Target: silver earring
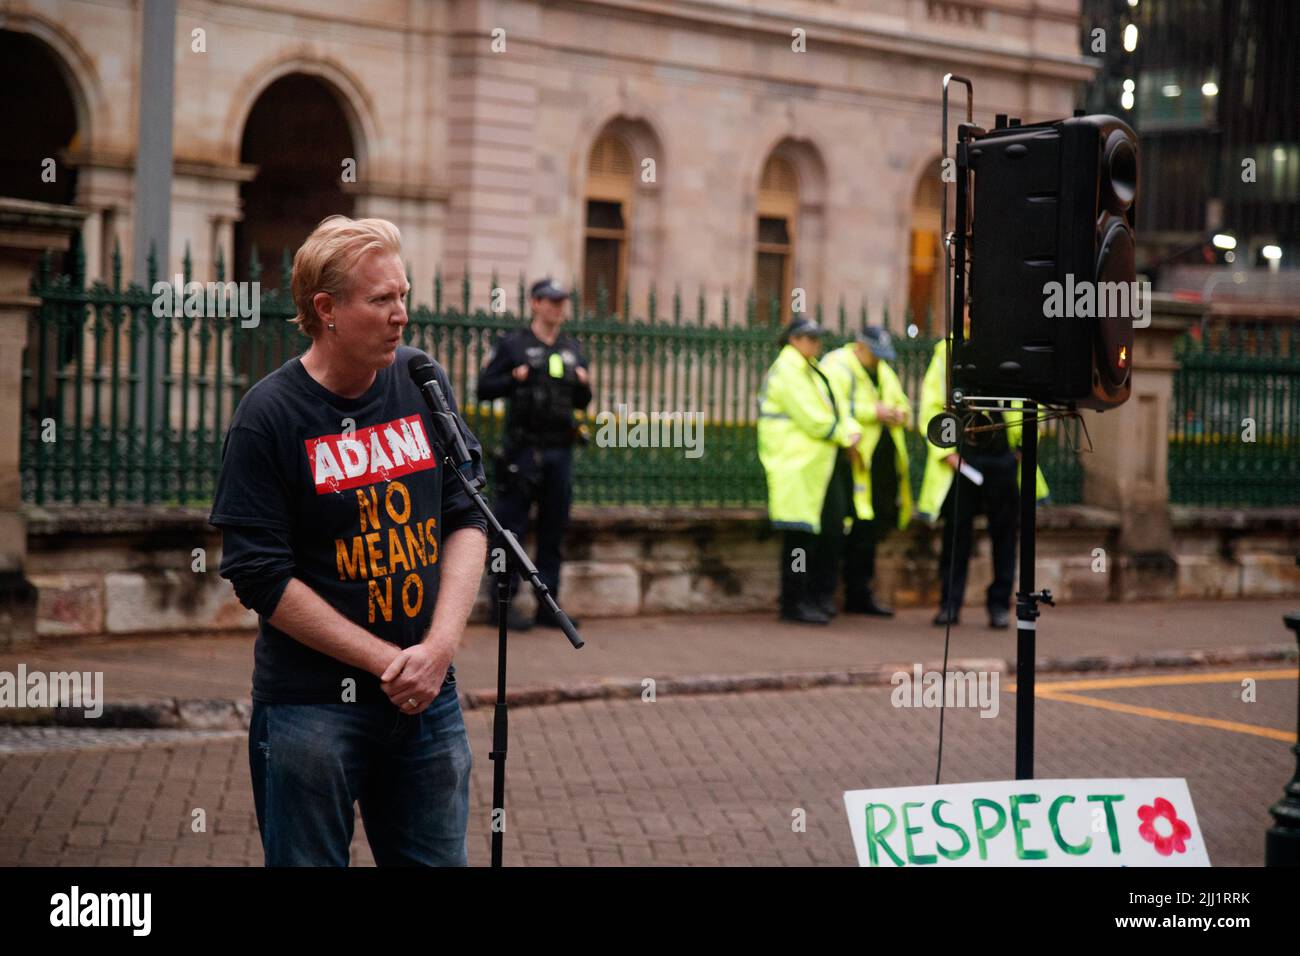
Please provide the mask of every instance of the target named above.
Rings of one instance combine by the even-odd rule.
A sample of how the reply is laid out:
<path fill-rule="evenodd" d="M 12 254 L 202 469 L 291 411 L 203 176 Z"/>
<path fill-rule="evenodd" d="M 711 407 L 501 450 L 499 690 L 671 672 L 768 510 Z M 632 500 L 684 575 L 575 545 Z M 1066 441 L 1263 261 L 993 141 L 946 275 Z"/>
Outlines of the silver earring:
<path fill-rule="evenodd" d="M 335 329 L 335 324 L 329 322 L 328 327 L 331 331 Z"/>

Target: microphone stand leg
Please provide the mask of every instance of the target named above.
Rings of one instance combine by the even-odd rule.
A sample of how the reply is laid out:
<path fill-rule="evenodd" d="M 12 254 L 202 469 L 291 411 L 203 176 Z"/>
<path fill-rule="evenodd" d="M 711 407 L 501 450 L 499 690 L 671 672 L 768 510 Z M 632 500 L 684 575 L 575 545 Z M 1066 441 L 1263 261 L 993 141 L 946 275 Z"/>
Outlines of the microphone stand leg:
<path fill-rule="evenodd" d="M 496 605 L 498 616 L 498 658 L 497 695 L 494 713 L 492 750 L 488 754 L 494 765 L 491 835 L 491 866 L 502 866 L 503 840 L 506 823 L 504 806 L 505 798 L 505 762 L 507 753 L 508 719 L 506 699 L 507 637 L 511 581 L 516 569 L 521 569 L 521 578 L 526 577 L 544 604 L 556 618 L 566 638 L 575 649 L 583 647 L 584 642 L 563 610 L 549 593 L 537 570 L 512 533 L 503 527 L 480 493 L 482 478 L 470 479 L 458 464 L 450 459 L 436 440 L 437 460 L 444 462 L 487 521 L 492 533 L 500 537 L 508 556 L 505 566 L 496 573 L 497 590 Z"/>
<path fill-rule="evenodd" d="M 493 791 L 491 825 L 491 867 L 501 867 L 505 826 L 505 766 L 508 742 L 508 719 L 506 695 L 508 613 L 510 604 L 510 580 L 513 572 L 507 568 L 496 572 L 496 600 L 498 627 L 497 695 L 494 712 L 492 749 L 488 756 L 493 762 Z"/>

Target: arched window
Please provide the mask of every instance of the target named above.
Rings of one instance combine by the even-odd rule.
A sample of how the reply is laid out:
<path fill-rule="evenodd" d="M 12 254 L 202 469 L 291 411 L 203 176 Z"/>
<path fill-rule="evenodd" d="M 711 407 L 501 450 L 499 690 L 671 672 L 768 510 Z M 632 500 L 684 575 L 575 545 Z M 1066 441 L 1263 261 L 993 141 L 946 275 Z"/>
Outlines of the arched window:
<path fill-rule="evenodd" d="M 757 200 L 757 235 L 755 281 L 755 304 L 757 321 L 779 323 L 789 311 L 799 199 L 798 179 L 794 167 L 784 158 L 774 155 L 769 158 L 762 175 Z"/>
<path fill-rule="evenodd" d="M 77 201 L 76 168 L 68 159 L 77 151 L 80 136 L 73 94 L 60 69 L 57 53 L 32 35 L 0 29 L 0 110 L 6 133 L 0 140 L 0 196 L 69 206 Z M 103 353 L 87 352 L 85 342 L 93 344 L 88 321 L 79 327 L 61 322 L 43 330 L 33 309 L 28 320 L 24 378 L 13 384 L 20 387 L 27 419 L 24 439 L 40 432 L 40 422 L 50 417 L 61 419 L 71 410 L 77 381 L 70 373 L 64 386 L 64 374 L 80 352 L 88 363 Z M 51 260 L 54 273 L 70 273 L 74 265 L 71 250 Z M 27 460 L 30 447 L 22 449 Z"/>
<path fill-rule="evenodd" d="M 629 240 L 635 169 L 632 152 L 619 136 L 606 132 L 594 142 L 589 156 L 586 199 L 583 281 L 583 309 L 595 309 L 599 290 L 604 290 L 610 312 L 620 312 L 626 287 Z"/>
<path fill-rule="evenodd" d="M 71 92 L 60 71 L 53 52 L 36 37 L 0 29 L 0 114 L 5 117 L 5 136 L 0 139 L 0 194 L 8 197 L 70 205 L 76 198 L 76 168 L 67 162 L 67 153 L 76 151 L 78 139 L 77 118 Z"/>
<path fill-rule="evenodd" d="M 257 167 L 256 177 L 241 185 L 240 194 L 244 216 L 235 228 L 236 276 L 247 278 L 254 245 L 257 249 L 264 289 L 279 285 L 283 251 L 293 253 L 321 220 L 332 214 L 354 215 L 355 200 L 343 187 L 344 160 L 358 158 L 357 145 L 335 88 L 317 77 L 294 72 L 275 81 L 258 97 L 244 125 L 240 161 Z"/>
<path fill-rule="evenodd" d="M 946 187 L 940 177 L 940 164 L 937 160 L 926 168 L 914 189 L 909 240 L 908 279 L 908 307 L 921 335 L 940 335 L 944 327 L 943 304 L 943 253 L 941 241 L 941 212 Z M 954 198 L 949 197 L 949 229 L 955 228 Z"/>

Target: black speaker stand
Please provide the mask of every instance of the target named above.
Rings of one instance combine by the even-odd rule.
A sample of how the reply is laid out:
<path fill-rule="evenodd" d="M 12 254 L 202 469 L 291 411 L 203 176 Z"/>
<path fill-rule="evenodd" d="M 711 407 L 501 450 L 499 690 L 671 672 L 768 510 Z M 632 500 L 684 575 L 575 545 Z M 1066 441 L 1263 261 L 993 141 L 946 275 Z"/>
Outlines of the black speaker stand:
<path fill-rule="evenodd" d="M 1025 401 L 1023 405 L 1021 440 L 1020 523 L 1020 585 L 1016 597 L 1017 633 L 1015 779 L 1032 779 L 1034 775 L 1034 741 L 1036 642 L 1036 623 L 1040 613 L 1038 603 L 1055 604 L 1048 589 L 1035 593 L 1036 492 L 1038 433 L 1037 403 Z"/>

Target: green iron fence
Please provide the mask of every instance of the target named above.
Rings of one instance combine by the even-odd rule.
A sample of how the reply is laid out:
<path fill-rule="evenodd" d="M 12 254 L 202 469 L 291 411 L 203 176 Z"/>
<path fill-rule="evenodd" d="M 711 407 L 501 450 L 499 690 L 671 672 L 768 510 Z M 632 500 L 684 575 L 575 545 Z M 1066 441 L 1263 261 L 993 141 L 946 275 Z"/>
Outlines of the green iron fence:
<path fill-rule="evenodd" d="M 111 284 L 85 285 L 81 253 L 74 249 L 72 272 L 55 276 L 44 263 L 33 280 L 34 310 L 25 362 L 21 468 L 24 499 L 40 504 L 66 502 L 205 504 L 211 500 L 224 434 L 238 400 L 253 383 L 305 349 L 307 342 L 289 321 L 295 315 L 287 285 L 260 293 L 260 324 L 246 329 L 230 309 L 155 315 L 153 262 L 148 289 L 122 284 L 120 258 L 114 255 Z M 594 398 L 588 417 L 592 437 L 599 431 L 592 418 L 600 412 L 703 412 L 703 457 L 686 459 L 682 448 L 601 447 L 593 440 L 575 461 L 575 500 L 585 504 L 746 507 L 765 504 L 764 478 L 756 454 L 756 398 L 761 378 L 778 351 L 775 328 L 750 296 L 739 310 L 722 296 L 719 314 L 709 316 L 703 292 L 688 306 L 678 290 L 663 304 L 651 290 L 644 317 L 627 321 L 612 312 L 603 296 L 585 305 L 575 295 L 573 320 L 566 325 L 590 358 Z M 513 289 L 516 309 L 498 312 L 472 308 L 470 282 L 462 278 L 453 302 L 440 275 L 432 283 L 432 304 L 410 307 L 406 341 L 436 357 L 451 376 L 464 417 L 488 450 L 500 440 L 503 405 L 473 401 L 477 375 L 498 335 L 520 326 L 526 305 L 523 279 Z M 1075 421 L 1045 424 L 1039 448 L 1056 503 L 1080 501 L 1079 430 Z M 896 335 L 900 353 L 895 365 L 909 397 L 916 403 L 934 340 Z M 853 315 L 842 302 L 831 316 L 831 348 L 847 340 L 852 328 L 869 320 L 865 303 Z M 924 458 L 922 436 L 909 432 L 913 491 L 919 490 Z M 187 286 L 193 276 L 187 254 L 183 277 Z M 224 282 L 224 264 L 217 262 L 216 282 Z M 633 314 L 625 295 L 620 316 Z M 291 273 L 287 252 L 281 276 Z M 889 327 L 887 310 L 878 320 Z"/>
<path fill-rule="evenodd" d="M 1280 506 L 1300 504 L 1300 319 L 1292 317 L 1264 319 L 1214 317 L 1191 329 L 1176 345 L 1175 354 L 1179 366 L 1174 376 L 1169 437 L 1168 477 L 1170 502 L 1206 506 Z"/>

